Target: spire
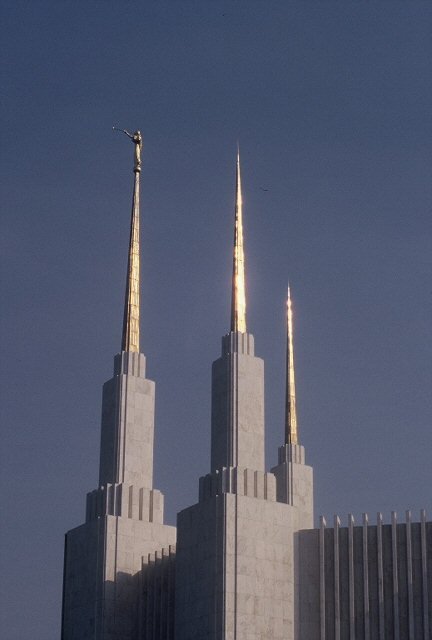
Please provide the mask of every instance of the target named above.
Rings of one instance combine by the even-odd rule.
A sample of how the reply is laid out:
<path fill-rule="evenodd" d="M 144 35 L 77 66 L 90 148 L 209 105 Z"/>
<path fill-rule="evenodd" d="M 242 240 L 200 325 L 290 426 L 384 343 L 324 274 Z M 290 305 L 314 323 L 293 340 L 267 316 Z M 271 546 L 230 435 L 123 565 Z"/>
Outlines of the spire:
<path fill-rule="evenodd" d="M 234 242 L 233 263 L 232 290 L 231 321 L 231 332 L 237 332 L 246 333 L 246 309 L 245 286 L 244 258 L 243 239 L 242 200 L 241 185 L 240 166 L 239 149 L 237 153 L 236 178 L 236 193 L 235 216 Z"/>
<path fill-rule="evenodd" d="M 134 180 L 134 188 L 132 206 L 130 235 L 127 274 L 123 326 L 121 351 L 129 352 L 139 352 L 140 314 L 140 248 L 139 225 L 139 194 L 141 162 L 142 137 L 139 131 L 131 134 L 124 130 L 124 133 L 130 137 L 135 145 Z"/>
<path fill-rule="evenodd" d="M 294 370 L 293 337 L 292 303 L 289 284 L 288 283 L 287 300 L 287 336 L 286 359 L 286 400 L 285 423 L 285 444 L 298 444 L 297 418 L 296 409 L 295 375 Z"/>

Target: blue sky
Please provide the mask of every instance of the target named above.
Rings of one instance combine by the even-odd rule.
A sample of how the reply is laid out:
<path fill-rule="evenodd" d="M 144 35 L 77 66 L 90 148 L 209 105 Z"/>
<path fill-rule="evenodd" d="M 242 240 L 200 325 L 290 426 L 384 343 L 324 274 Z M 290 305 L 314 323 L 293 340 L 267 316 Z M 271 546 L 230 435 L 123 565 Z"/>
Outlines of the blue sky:
<path fill-rule="evenodd" d="M 220 338 L 229 328 L 231 250 L 237 139 L 241 149 L 249 327 L 266 367 L 267 462 L 271 467 L 283 438 L 284 386 L 284 309 L 287 280 L 291 282 L 295 311 L 295 345 L 300 436 L 315 471 L 316 514 L 354 514 L 397 511 L 431 509 L 431 350 L 431 208 L 432 6 L 427 2 L 244 1 L 204 2 L 2 2 L 2 123 L 1 134 L 2 210 L 2 451 L 2 624 L 6 640 L 53 640 L 59 637 L 64 532 L 84 521 L 85 494 L 97 485 L 101 385 L 112 373 L 112 358 L 120 346 L 132 179 L 132 147 L 111 126 L 141 129 L 144 139 L 142 182 L 142 345 L 148 360 L 148 375 L 157 382 L 155 485 L 165 493 L 167 522 L 174 523 L 176 511 L 196 501 L 199 476 L 209 471 L 211 362 L 220 354 Z"/>

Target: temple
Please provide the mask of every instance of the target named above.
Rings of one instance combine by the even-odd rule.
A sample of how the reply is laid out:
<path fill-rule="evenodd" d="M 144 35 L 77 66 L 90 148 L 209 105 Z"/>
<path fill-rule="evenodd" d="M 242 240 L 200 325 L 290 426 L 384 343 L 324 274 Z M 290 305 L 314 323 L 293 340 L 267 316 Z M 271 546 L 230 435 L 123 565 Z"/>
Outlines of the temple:
<path fill-rule="evenodd" d="M 140 181 L 142 140 L 140 132 L 126 133 L 135 145 L 134 179 L 121 351 L 115 356 L 113 376 L 103 386 L 99 486 L 87 495 L 85 523 L 68 532 L 65 537 L 62 627 L 62 640 L 369 640 L 430 640 L 432 627 L 432 526 L 423 510 L 417 523 L 408 511 L 401 523 L 394 512 L 388 525 L 380 513 L 373 524 L 366 513 L 358 525 L 350 515 L 345 527 L 336 515 L 330 527 L 322 516 L 314 529 L 313 473 L 300 440 L 296 405 L 293 302 L 288 286 L 286 324 L 286 379 L 285 422 L 274 468 L 265 469 L 264 361 L 255 354 L 255 341 L 246 323 L 246 290 L 242 192 L 239 152 L 237 156 L 230 330 L 222 337 L 220 355 L 212 364 L 211 455 L 210 473 L 199 479 L 199 501 L 177 514 L 177 528 L 164 523 L 163 495 L 153 485 L 155 384 L 146 377 L 146 358 L 140 351 Z"/>

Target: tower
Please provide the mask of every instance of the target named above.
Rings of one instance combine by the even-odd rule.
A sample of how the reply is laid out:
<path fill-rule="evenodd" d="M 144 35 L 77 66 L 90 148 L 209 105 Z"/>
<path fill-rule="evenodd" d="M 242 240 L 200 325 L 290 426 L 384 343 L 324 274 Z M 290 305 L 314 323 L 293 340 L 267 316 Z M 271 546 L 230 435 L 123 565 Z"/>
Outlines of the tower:
<path fill-rule="evenodd" d="M 84 524 L 68 532 L 65 541 L 62 628 L 62 640 L 131 640 L 136 637 L 138 621 L 136 616 L 139 576 L 144 556 L 175 544 L 175 528 L 163 524 L 163 494 L 153 487 L 153 455 L 155 384 L 146 377 L 146 358 L 140 351 L 140 241 L 139 236 L 140 206 L 139 202 L 142 140 L 139 130 L 133 135 L 125 132 L 135 144 L 134 181 L 121 352 L 114 357 L 114 376 L 105 383 L 103 388 L 99 477 L 99 487 L 87 495 L 86 520 Z"/>
<path fill-rule="evenodd" d="M 216 473 L 225 468 L 249 468 L 264 473 L 264 362 L 254 355 L 254 337 L 247 332 L 246 319 L 246 301 L 245 262 L 243 240 L 243 221 L 240 161 L 238 152 L 236 167 L 236 187 L 233 256 L 231 316 L 229 333 L 222 338 L 222 353 L 220 358 L 213 363 L 212 372 L 211 458 L 211 472 Z"/>
<path fill-rule="evenodd" d="M 288 285 L 286 309 L 286 377 L 285 400 L 285 433 L 284 444 L 278 449 L 278 465 L 271 469 L 276 476 L 277 488 L 277 500 L 297 508 L 299 519 L 299 528 L 313 528 L 313 469 L 305 464 L 305 448 L 300 444 L 297 417 L 295 379 L 293 325 L 293 309 L 290 286 Z"/>
<path fill-rule="evenodd" d="M 237 154 L 231 321 L 229 333 L 222 338 L 221 356 L 212 364 L 211 471 L 199 482 L 199 502 L 178 514 L 177 525 L 176 587 L 175 600 L 176 640 L 199 640 L 206 638 L 213 640 L 293 640 L 295 631 L 295 597 L 294 533 L 307 521 L 312 522 L 312 513 L 301 513 L 296 505 L 283 498 L 283 491 L 279 489 L 280 501 L 277 501 L 277 479 L 274 474 L 265 472 L 264 439 L 264 362 L 254 354 L 254 339 L 247 329 L 240 160 Z M 312 508 L 311 496 L 306 503 Z"/>

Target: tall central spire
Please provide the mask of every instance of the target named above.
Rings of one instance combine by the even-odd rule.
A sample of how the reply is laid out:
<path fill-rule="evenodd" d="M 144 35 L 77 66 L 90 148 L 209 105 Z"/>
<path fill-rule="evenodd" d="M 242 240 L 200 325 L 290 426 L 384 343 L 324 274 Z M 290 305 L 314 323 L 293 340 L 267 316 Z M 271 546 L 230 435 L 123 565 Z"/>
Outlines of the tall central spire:
<path fill-rule="evenodd" d="M 232 289 L 231 322 L 230 332 L 237 332 L 246 333 L 246 307 L 245 284 L 244 250 L 243 243 L 242 195 L 241 186 L 239 149 L 237 154 L 236 177 L 236 192 L 235 215 L 234 243 L 233 262 Z"/>
<path fill-rule="evenodd" d="M 288 284 L 287 299 L 287 340 L 286 363 L 286 401 L 285 424 L 285 438 L 286 444 L 298 444 L 297 418 L 296 407 L 295 375 L 294 370 L 293 335 L 293 329 L 292 306 L 290 290 L 290 286 Z"/>
<path fill-rule="evenodd" d="M 140 346 L 140 233 L 139 225 L 140 211 L 140 205 L 139 201 L 141 160 L 142 138 L 140 131 L 130 134 L 126 131 L 124 131 L 132 140 L 135 145 L 134 180 L 134 187 L 132 208 L 126 287 L 122 339 L 122 343 L 121 350 L 128 352 L 139 352 Z"/>

